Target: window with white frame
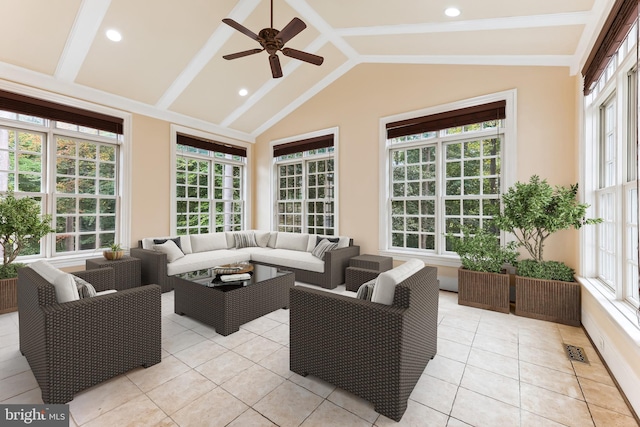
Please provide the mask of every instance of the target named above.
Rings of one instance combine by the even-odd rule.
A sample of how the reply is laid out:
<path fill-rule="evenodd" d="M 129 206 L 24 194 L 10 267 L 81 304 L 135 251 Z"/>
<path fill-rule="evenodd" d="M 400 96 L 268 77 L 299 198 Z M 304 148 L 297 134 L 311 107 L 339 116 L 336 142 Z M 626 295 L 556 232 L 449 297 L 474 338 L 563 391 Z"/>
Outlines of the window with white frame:
<path fill-rule="evenodd" d="M 470 107 L 456 108 L 458 103 L 448 107 L 429 109 L 434 113 L 384 122 L 387 138 L 383 143 L 387 186 L 385 199 L 380 203 L 383 207 L 384 234 L 381 233 L 381 243 L 386 252 L 397 254 L 412 254 L 427 257 L 453 257 L 451 239 L 460 237 L 465 228 L 474 229 L 481 227 L 500 235 L 500 231 L 492 225 L 492 217 L 499 212 L 501 194 L 512 179 L 505 176 L 505 143 L 509 120 L 506 112 L 512 108 L 513 94 L 509 96 L 509 108 L 505 99 L 477 104 Z"/>
<path fill-rule="evenodd" d="M 638 234 L 637 153 L 638 90 L 636 58 L 637 29 L 635 24 L 605 68 L 599 79 L 592 84 L 590 92 L 585 97 L 586 150 L 584 151 L 587 189 L 586 200 L 593 205 L 596 215 L 604 221 L 597 225 L 596 232 L 586 246 L 596 248 L 586 253 L 587 264 L 596 267 L 587 273 L 597 278 L 603 290 L 613 298 L 638 306 Z"/>
<path fill-rule="evenodd" d="M 208 141 L 204 141 L 178 133 L 178 143 L 176 153 L 176 232 L 180 235 L 243 230 L 245 225 L 245 192 L 246 150 L 240 148 Z"/>
<path fill-rule="evenodd" d="M 0 110 L 0 192 L 13 191 L 16 197 L 32 197 L 40 201 L 43 214 L 52 214 L 52 225 L 55 232 L 43 238 L 39 244 L 22 251 L 22 257 L 52 257 L 64 255 L 85 254 L 91 255 L 98 249 L 120 241 L 120 208 L 121 186 L 119 175 L 122 159 L 120 149 L 122 141 L 122 119 L 112 118 L 114 122 L 113 131 L 56 120 L 56 105 L 47 101 L 33 100 L 34 104 L 44 108 L 44 118 L 10 110 L 14 93 L 1 92 L 8 110 Z M 74 120 L 79 117 L 64 116 Z M 82 114 L 84 110 L 77 110 Z"/>
<path fill-rule="evenodd" d="M 334 156 L 334 134 L 310 138 L 305 138 L 286 143 L 274 145 L 275 191 L 276 209 L 275 216 L 276 230 L 281 231 L 327 235 L 336 235 L 336 218 L 337 214 L 335 198 L 336 178 L 336 172 Z"/>

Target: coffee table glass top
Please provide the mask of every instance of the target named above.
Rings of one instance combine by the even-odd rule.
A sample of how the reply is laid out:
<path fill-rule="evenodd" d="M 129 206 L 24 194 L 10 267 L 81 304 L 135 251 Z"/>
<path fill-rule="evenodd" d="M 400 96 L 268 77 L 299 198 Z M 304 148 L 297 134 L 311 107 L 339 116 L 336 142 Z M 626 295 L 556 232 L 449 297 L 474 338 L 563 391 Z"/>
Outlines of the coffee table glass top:
<path fill-rule="evenodd" d="M 274 267 L 253 263 L 251 263 L 253 270 L 247 273 L 243 273 L 243 276 L 248 274 L 248 278 L 241 277 L 241 280 L 222 281 L 221 277 L 229 275 L 229 273 L 222 274 L 218 274 L 211 268 L 184 273 L 176 275 L 177 277 L 225 292 L 231 290 L 253 285 L 266 280 L 292 273 L 289 271 Z"/>

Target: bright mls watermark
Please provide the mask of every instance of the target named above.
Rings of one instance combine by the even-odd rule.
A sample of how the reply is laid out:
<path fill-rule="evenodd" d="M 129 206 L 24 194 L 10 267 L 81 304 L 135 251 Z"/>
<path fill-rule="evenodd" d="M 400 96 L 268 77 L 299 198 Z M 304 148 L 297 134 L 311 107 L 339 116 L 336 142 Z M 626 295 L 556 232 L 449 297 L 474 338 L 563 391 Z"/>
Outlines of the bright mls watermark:
<path fill-rule="evenodd" d="M 0 404 L 0 427 L 25 426 L 52 427 L 69 427 L 69 406 L 65 404 L 45 405 L 47 404 L 37 405 L 13 404 Z"/>

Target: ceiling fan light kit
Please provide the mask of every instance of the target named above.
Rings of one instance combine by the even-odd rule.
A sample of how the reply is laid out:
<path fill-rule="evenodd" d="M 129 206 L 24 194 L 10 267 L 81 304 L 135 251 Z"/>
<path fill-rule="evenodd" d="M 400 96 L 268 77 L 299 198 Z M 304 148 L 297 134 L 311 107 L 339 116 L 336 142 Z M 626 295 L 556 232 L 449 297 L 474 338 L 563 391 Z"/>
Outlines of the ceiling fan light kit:
<path fill-rule="evenodd" d="M 273 0 L 271 0 L 271 24 L 270 28 L 264 28 L 257 34 L 232 19 L 228 18 L 223 19 L 222 22 L 230 26 L 240 32 L 255 40 L 260 44 L 261 48 L 255 48 L 222 56 L 224 59 L 231 60 L 251 55 L 265 51 L 269 54 L 269 61 L 273 78 L 279 78 L 283 76 L 279 58 L 276 52 L 280 51 L 283 55 L 319 66 L 323 63 L 323 57 L 298 50 L 284 47 L 287 42 L 306 28 L 306 24 L 296 16 L 280 31 L 273 27 Z"/>

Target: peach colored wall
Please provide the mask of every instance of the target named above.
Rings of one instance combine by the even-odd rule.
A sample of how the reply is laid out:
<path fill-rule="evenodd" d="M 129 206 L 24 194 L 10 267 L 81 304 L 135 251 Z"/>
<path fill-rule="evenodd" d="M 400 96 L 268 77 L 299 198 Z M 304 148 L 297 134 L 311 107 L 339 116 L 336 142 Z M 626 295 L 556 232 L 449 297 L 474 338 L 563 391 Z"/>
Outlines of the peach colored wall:
<path fill-rule="evenodd" d="M 131 200 L 131 238 L 130 247 L 137 247 L 138 240 L 150 236 L 167 235 L 170 230 L 170 172 L 171 168 L 170 155 L 170 124 L 164 121 L 134 114 L 132 122 L 132 177 Z"/>
<path fill-rule="evenodd" d="M 364 64 L 356 67 L 257 138 L 256 179 L 254 190 L 254 227 L 267 229 L 271 223 L 270 188 L 269 176 L 271 165 L 269 146 L 271 141 L 330 127 L 339 127 L 339 233 L 352 236 L 361 248 L 361 253 L 374 253 L 378 250 L 379 192 L 379 118 L 506 90 L 517 89 L 517 146 L 518 152 L 517 179 L 524 182 L 534 173 L 546 178 L 552 184 L 568 184 L 578 182 L 575 80 L 566 68 L 535 67 L 452 66 L 379 64 Z M 560 260 L 576 267 L 578 260 L 578 233 L 564 232 L 550 238 L 547 247 L 548 258 Z M 451 275 L 452 271 L 443 270 L 440 274 Z"/>

